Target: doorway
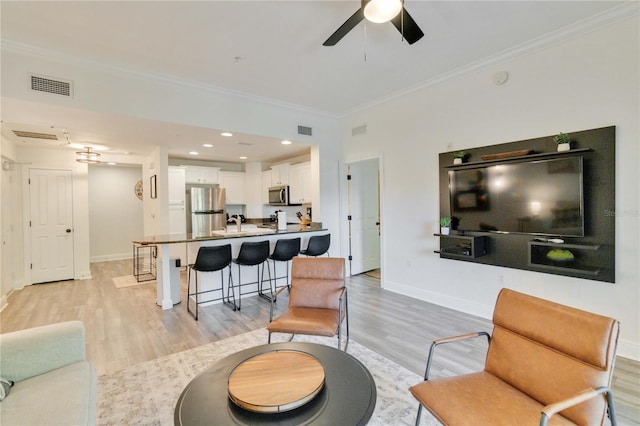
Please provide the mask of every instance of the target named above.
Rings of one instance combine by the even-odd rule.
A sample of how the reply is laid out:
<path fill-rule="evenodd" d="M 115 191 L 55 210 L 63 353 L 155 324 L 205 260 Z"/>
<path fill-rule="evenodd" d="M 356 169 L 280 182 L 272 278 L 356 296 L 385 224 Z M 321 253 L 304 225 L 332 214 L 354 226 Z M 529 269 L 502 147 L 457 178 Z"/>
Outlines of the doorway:
<path fill-rule="evenodd" d="M 379 169 L 379 158 L 347 163 L 348 211 L 349 258 L 351 276 L 366 273 L 380 276 L 381 260 L 380 184 Z"/>
<path fill-rule="evenodd" d="M 72 194 L 72 178 L 71 171 L 64 170 L 38 169 L 34 168 L 29 171 L 30 218 L 29 223 L 31 243 L 31 283 L 39 283 L 74 279 L 74 260 Z"/>

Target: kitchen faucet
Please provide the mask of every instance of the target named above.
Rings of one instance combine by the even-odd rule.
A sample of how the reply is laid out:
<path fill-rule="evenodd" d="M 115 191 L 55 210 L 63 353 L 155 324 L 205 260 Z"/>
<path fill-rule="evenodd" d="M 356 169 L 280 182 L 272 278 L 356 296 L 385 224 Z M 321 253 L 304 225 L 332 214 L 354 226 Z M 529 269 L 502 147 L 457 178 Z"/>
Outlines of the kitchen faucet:
<path fill-rule="evenodd" d="M 230 218 L 231 221 L 235 221 L 237 225 L 237 232 L 241 232 L 241 219 L 239 216 L 235 216 Z"/>

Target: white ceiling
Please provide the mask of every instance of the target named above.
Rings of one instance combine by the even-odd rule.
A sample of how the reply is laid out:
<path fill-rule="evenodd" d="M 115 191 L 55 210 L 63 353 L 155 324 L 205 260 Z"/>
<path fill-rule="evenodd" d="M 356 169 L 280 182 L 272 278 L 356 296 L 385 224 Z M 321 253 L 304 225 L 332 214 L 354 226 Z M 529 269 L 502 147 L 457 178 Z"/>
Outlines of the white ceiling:
<path fill-rule="evenodd" d="M 31 2 L 3 0 L 1 4 L 1 39 L 49 49 L 65 54 L 135 70 L 204 84 L 313 109 L 338 116 L 385 98 L 417 87 L 514 49 L 566 30 L 626 2 L 602 1 L 430 1 L 406 0 L 405 7 L 426 35 L 416 43 L 408 46 L 391 23 L 379 24 L 361 23 L 334 47 L 322 47 L 324 40 L 361 6 L 359 1 L 129 1 Z M 79 140 L 92 140 L 118 151 L 146 151 L 155 144 L 167 145 L 171 156 L 184 157 L 187 149 L 198 149 L 202 158 L 234 161 L 248 149 L 252 154 L 250 160 L 261 161 L 288 154 L 282 149 L 299 150 L 307 146 L 282 147 L 277 140 L 237 134 L 232 141 L 219 137 L 220 129 L 199 129 L 82 111 L 62 110 L 56 107 L 2 99 L 3 133 L 8 123 L 26 125 L 43 122 L 39 118 L 65 114 L 69 133 Z M 139 146 L 123 146 L 123 134 L 114 133 L 113 128 L 136 133 Z M 215 145 L 215 152 L 204 152 L 201 145 L 206 140 Z M 238 142 L 252 143 L 251 148 Z"/>

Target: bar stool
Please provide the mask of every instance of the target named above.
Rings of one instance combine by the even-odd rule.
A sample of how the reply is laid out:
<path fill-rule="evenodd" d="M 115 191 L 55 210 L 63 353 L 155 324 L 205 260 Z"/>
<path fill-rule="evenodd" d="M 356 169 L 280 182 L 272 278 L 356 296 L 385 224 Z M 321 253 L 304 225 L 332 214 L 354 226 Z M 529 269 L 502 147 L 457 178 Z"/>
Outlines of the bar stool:
<path fill-rule="evenodd" d="M 195 263 L 188 265 L 188 281 L 187 310 L 191 313 L 189 306 L 190 296 L 195 296 L 195 311 L 194 318 L 198 321 L 198 304 L 221 300 L 225 303 L 229 303 L 234 311 L 240 308 L 235 305 L 235 296 L 231 271 L 232 254 L 231 253 L 231 244 L 221 246 L 203 247 L 199 248 Z M 206 290 L 202 292 L 198 291 L 198 272 L 214 272 L 220 270 L 221 278 L 221 284 L 219 289 Z M 229 293 L 227 295 L 227 301 L 224 300 L 224 277 L 223 270 L 229 266 L 228 291 L 232 293 L 233 302 L 229 302 Z M 221 297 L 200 301 L 199 295 L 217 291 L 221 291 Z M 195 292 L 191 293 L 191 270 L 195 271 Z"/>
<path fill-rule="evenodd" d="M 256 242 L 243 242 L 237 258 L 233 259 L 233 263 L 238 264 L 238 302 L 237 309 L 241 310 L 241 305 L 242 287 L 247 285 L 258 284 L 258 294 L 270 300 L 270 297 L 263 293 L 262 284 L 264 277 L 264 264 L 267 263 L 269 274 L 269 280 L 271 284 L 271 276 L 270 267 L 267 261 L 270 249 L 268 240 Z M 243 283 L 241 279 L 241 266 L 257 266 L 257 278 L 255 282 Z M 260 274 L 260 265 L 262 265 L 262 277 Z M 255 291 L 251 291 L 243 294 L 248 294 L 255 293 Z"/>
<path fill-rule="evenodd" d="M 273 277 L 274 286 L 273 291 L 277 291 L 277 280 L 284 278 L 286 279 L 286 285 L 290 290 L 289 271 L 289 261 L 300 252 L 301 242 L 301 238 L 295 238 L 291 239 L 281 239 L 277 240 L 273 253 L 268 257 L 273 261 L 274 267 L 274 279 Z M 277 275 L 276 262 L 286 262 L 286 275 L 278 277 Z"/>
<path fill-rule="evenodd" d="M 328 257 L 329 255 L 328 250 L 330 246 L 330 234 L 323 235 L 311 236 L 306 249 L 299 252 L 306 256 L 311 256 L 316 257 L 327 253 Z"/>

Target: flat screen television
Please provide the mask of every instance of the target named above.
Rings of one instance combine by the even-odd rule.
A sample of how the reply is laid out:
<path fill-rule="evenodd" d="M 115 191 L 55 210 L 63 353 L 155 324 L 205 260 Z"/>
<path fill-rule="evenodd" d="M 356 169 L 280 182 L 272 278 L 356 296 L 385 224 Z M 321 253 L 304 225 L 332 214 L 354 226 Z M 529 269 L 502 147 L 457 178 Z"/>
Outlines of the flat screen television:
<path fill-rule="evenodd" d="M 449 171 L 449 187 L 452 228 L 461 231 L 481 231 L 556 236 L 583 237 L 584 232 L 583 162 L 581 155 L 562 158 L 498 164 Z"/>

